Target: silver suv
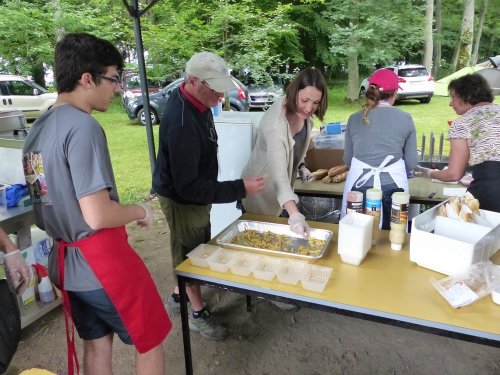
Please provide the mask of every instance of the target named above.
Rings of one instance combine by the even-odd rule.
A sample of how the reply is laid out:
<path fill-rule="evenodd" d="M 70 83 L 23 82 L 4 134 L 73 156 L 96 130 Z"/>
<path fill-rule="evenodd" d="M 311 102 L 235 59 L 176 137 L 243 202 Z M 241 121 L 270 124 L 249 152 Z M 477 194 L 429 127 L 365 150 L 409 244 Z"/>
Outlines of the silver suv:
<path fill-rule="evenodd" d="M 57 97 L 57 93 L 49 93 L 47 90 L 33 82 L 21 76 L 13 75 L 0 75 L 0 111 L 7 110 L 20 110 L 28 120 L 33 120 L 37 118 L 51 107 L 54 103 Z"/>
<path fill-rule="evenodd" d="M 424 66 L 415 64 L 409 64 L 405 65 L 393 65 L 385 66 L 384 68 L 392 70 L 398 75 L 400 88 L 397 93 L 397 101 L 412 99 L 416 99 L 420 101 L 420 103 L 429 103 L 434 93 L 435 84 L 433 78 Z M 364 99 L 365 94 L 368 87 L 369 76 L 361 83 L 359 95 L 360 99 Z"/>

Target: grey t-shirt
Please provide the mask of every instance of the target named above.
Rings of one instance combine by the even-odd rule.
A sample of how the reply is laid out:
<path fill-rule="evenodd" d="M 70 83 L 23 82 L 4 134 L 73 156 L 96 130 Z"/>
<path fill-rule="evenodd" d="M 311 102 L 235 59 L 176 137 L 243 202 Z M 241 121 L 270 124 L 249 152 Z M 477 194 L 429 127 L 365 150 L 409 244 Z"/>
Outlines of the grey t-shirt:
<path fill-rule="evenodd" d="M 416 132 L 414 122 L 409 114 L 397 108 L 391 107 L 377 107 L 370 111 L 368 115 L 370 122 L 368 125 L 362 122 L 362 111 L 358 111 L 350 116 L 347 124 L 345 136 L 344 162 L 350 167 L 352 157 L 356 157 L 359 160 L 373 167 L 378 167 L 383 161 L 387 155 L 393 155 L 394 159 L 389 164 L 396 162 L 401 158 L 404 160 L 407 172 L 413 170 L 417 165 Z M 381 181 L 382 185 L 391 183 L 393 182 L 388 173 L 381 173 Z"/>
<path fill-rule="evenodd" d="M 55 240 L 60 239 L 71 242 L 87 237 L 95 232 L 88 226 L 83 217 L 78 200 L 79 199 L 107 188 L 112 200 L 118 201 L 117 193 L 105 134 L 102 128 L 91 115 L 70 105 L 63 105 L 54 108 L 42 115 L 31 127 L 23 149 L 23 167 L 33 201 L 36 224 Z M 86 291 L 98 289 L 102 287 L 80 251 L 76 248 L 70 248 L 67 252 L 65 263 L 65 289 L 75 291 Z M 50 257 L 50 275 L 52 280 L 57 280 L 56 251 L 52 251 Z"/>

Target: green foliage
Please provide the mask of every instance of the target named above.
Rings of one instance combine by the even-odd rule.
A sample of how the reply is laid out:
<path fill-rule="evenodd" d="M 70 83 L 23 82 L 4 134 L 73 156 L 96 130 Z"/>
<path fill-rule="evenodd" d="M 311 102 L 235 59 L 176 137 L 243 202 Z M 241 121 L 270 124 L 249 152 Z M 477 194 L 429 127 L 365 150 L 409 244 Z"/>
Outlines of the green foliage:
<path fill-rule="evenodd" d="M 39 1 L 28 2 L 19 0 L 6 0 L 2 5 L 0 23 L 0 71 L 23 75 L 33 75 L 35 69 L 39 68 L 42 63 L 51 64 L 53 57 L 53 43 L 55 39 L 55 31 L 52 23 L 51 16 L 53 9 L 51 2 Z"/>

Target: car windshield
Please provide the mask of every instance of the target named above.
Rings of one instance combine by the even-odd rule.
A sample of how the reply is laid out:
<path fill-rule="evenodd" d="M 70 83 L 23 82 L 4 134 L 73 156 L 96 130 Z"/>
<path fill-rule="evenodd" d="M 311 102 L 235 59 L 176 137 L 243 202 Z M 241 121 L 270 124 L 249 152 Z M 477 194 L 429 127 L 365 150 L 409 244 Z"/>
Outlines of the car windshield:
<path fill-rule="evenodd" d="M 427 70 L 424 68 L 413 68 L 409 69 L 402 69 L 398 71 L 398 75 L 401 77 L 416 77 L 427 76 L 428 74 Z"/>

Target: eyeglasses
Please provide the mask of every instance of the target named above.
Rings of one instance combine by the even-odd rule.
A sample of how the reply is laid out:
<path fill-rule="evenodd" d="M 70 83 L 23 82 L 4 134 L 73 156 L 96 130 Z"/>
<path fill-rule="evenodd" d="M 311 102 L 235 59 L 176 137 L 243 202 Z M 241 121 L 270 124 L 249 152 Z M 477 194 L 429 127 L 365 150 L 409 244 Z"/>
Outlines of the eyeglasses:
<path fill-rule="evenodd" d="M 120 87 L 121 87 L 121 82 L 119 77 L 117 76 L 111 77 L 103 76 L 105 75 L 95 74 L 99 77 L 113 83 L 115 86 Z"/>
<path fill-rule="evenodd" d="M 212 92 L 217 93 L 217 91 L 212 88 L 207 82 L 203 80 L 203 81 L 200 82 L 212 91 Z"/>

